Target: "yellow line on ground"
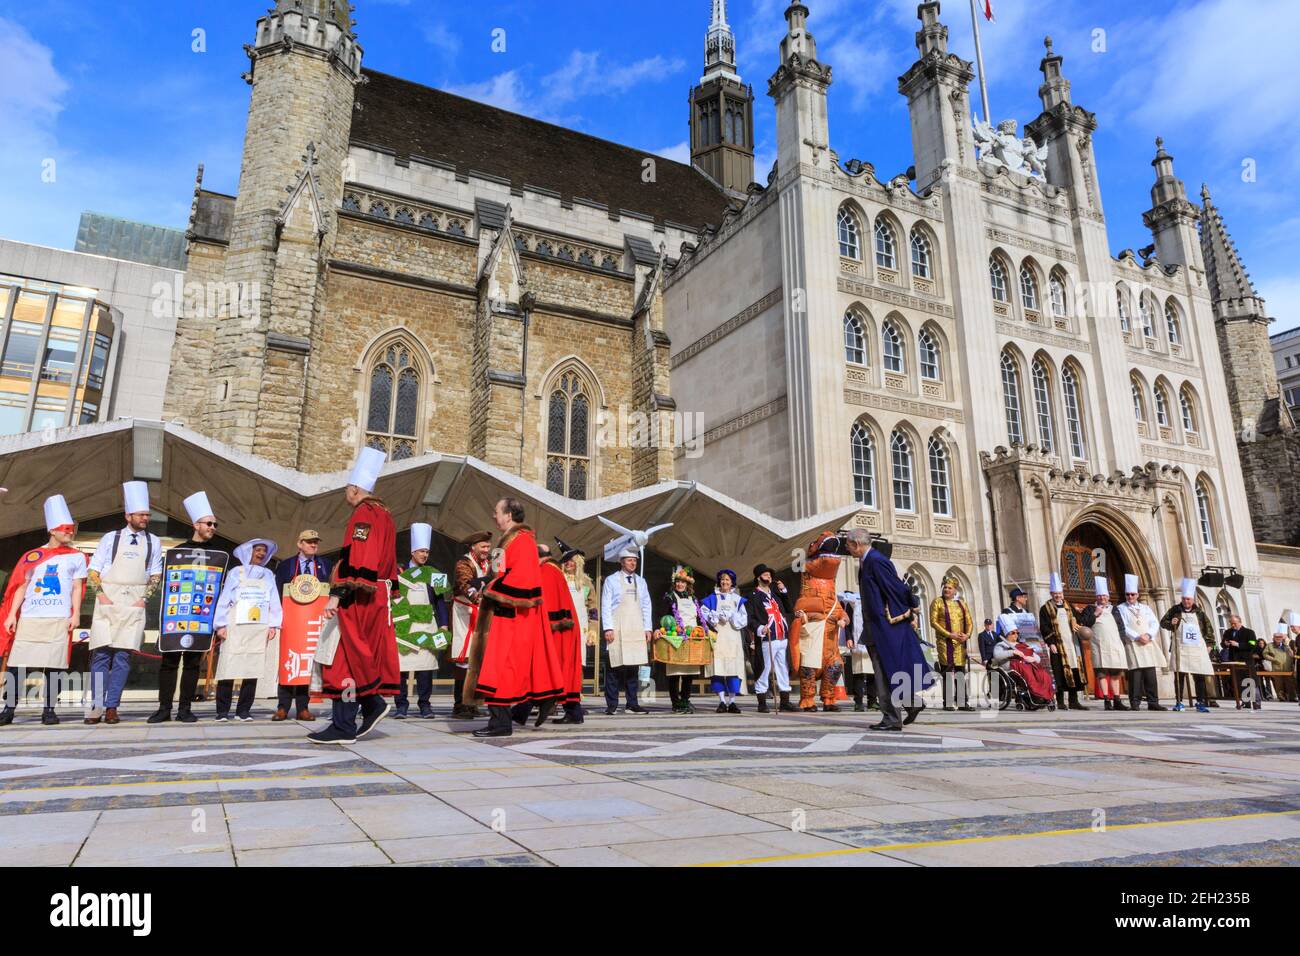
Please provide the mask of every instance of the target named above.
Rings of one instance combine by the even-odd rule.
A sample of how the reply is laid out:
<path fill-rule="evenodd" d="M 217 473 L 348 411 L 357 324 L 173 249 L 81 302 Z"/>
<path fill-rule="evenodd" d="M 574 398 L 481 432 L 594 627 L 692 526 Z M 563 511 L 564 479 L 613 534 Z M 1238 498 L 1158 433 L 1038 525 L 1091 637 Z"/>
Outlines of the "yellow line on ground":
<path fill-rule="evenodd" d="M 1177 825 L 1211 823 L 1263 818 L 1300 814 L 1300 809 L 1288 811 L 1274 811 L 1222 816 L 1163 821 L 1155 821 L 1107 826 L 1101 831 L 1094 831 L 1092 827 L 1065 829 L 1019 834 L 1005 834 L 865 847 L 854 847 L 805 853 L 691 864 L 691 867 L 722 867 L 813 859 L 868 853 L 878 853 L 903 850 L 1069 835 Z"/>

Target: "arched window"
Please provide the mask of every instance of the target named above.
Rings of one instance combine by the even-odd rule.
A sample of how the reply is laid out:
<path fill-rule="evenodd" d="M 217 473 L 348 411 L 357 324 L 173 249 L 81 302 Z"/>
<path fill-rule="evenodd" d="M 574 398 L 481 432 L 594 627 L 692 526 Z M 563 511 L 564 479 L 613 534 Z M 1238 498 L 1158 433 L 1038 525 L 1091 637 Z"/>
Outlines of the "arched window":
<path fill-rule="evenodd" d="M 841 207 L 837 216 L 838 235 L 840 256 L 852 259 L 860 259 L 861 255 L 860 244 L 860 233 L 857 219 L 847 207 Z"/>
<path fill-rule="evenodd" d="M 1227 630 L 1230 626 L 1230 619 L 1234 612 L 1228 600 L 1221 591 L 1215 602 L 1215 609 L 1217 625 L 1220 631 Z"/>
<path fill-rule="evenodd" d="M 1004 352 L 1001 359 L 1001 374 L 1005 412 L 1009 442 L 1013 445 L 1023 444 L 1022 414 L 1018 370 L 1015 360 L 1008 352 Z"/>
<path fill-rule="evenodd" d="M 1166 390 L 1163 385 L 1157 384 L 1154 391 L 1156 421 L 1159 426 L 1167 428 L 1170 424 L 1170 416 L 1168 395 Z"/>
<path fill-rule="evenodd" d="M 933 278 L 932 251 L 930 242 L 923 232 L 918 228 L 913 228 L 910 240 L 912 276 L 928 280 Z"/>
<path fill-rule="evenodd" d="M 1022 264 L 1019 273 L 1019 283 L 1023 309 L 1029 311 L 1039 311 L 1039 291 L 1036 277 L 1031 267 L 1027 264 Z"/>
<path fill-rule="evenodd" d="M 1082 418 L 1078 379 L 1074 370 L 1067 366 L 1062 372 L 1062 384 L 1067 428 L 1073 458 L 1083 461 L 1087 456 L 1086 442 Z"/>
<path fill-rule="evenodd" d="M 949 517 L 953 514 L 950 481 L 949 459 L 947 449 L 937 437 L 932 436 L 928 442 L 928 453 L 932 510 L 935 516 Z"/>
<path fill-rule="evenodd" d="M 413 457 L 418 453 L 420 414 L 422 406 L 422 376 L 412 347 L 398 338 L 381 346 L 375 353 L 366 371 L 368 386 L 365 445 L 385 453 L 390 461 L 399 461 Z"/>
<path fill-rule="evenodd" d="M 1007 276 L 1005 267 L 997 256 L 992 256 L 989 261 L 989 270 L 992 296 L 995 301 L 1001 303 L 1008 302 Z"/>
<path fill-rule="evenodd" d="M 896 511 L 910 513 L 915 511 L 912 452 L 907 438 L 901 431 L 895 430 L 890 440 L 894 507 Z"/>
<path fill-rule="evenodd" d="M 394 221 L 401 224 L 414 225 L 414 215 L 412 211 L 409 207 L 399 206 L 394 215 Z"/>
<path fill-rule="evenodd" d="M 1140 315 L 1144 337 L 1149 338 L 1155 338 L 1155 303 L 1153 297 L 1148 293 L 1141 296 L 1140 301 Z"/>
<path fill-rule="evenodd" d="M 548 404 L 546 486 L 549 491 L 576 500 L 588 499 L 591 468 L 591 400 L 581 378 L 575 371 L 568 371 L 561 375 L 550 393 Z"/>
<path fill-rule="evenodd" d="M 539 255 L 546 256 L 554 256 L 554 251 L 550 243 L 544 240 L 537 243 L 534 251 Z"/>
<path fill-rule="evenodd" d="M 923 329 L 918 336 L 918 351 L 920 375 L 924 380 L 938 381 L 940 377 L 940 364 L 939 347 L 932 332 L 928 329 Z"/>
<path fill-rule="evenodd" d="M 1117 311 L 1121 330 L 1124 334 L 1130 332 L 1132 327 L 1127 295 L 1121 287 L 1116 289 Z"/>
<path fill-rule="evenodd" d="M 867 365 L 867 352 L 866 339 L 862 321 L 853 311 L 847 311 L 844 317 L 844 340 L 846 359 L 849 363 Z"/>
<path fill-rule="evenodd" d="M 851 455 L 855 500 L 864 506 L 873 509 L 877 507 L 875 483 L 876 467 L 874 443 L 869 429 L 859 422 L 853 425 L 851 431 Z"/>
<path fill-rule="evenodd" d="M 1049 279 L 1049 287 L 1052 315 L 1056 318 L 1064 318 L 1067 314 L 1067 301 L 1065 284 L 1059 275 L 1055 274 Z"/>
<path fill-rule="evenodd" d="M 1184 432 L 1195 435 L 1198 431 L 1194 402 L 1188 390 L 1185 388 L 1180 391 L 1180 403 L 1182 423 Z"/>
<path fill-rule="evenodd" d="M 893 229 L 887 221 L 882 218 L 877 219 L 874 230 L 876 265 L 881 268 L 893 270 L 897 268 L 897 260 L 896 237 Z"/>
<path fill-rule="evenodd" d="M 885 369 L 891 372 L 901 373 L 905 371 L 904 355 L 901 335 L 892 321 L 886 320 L 881 326 L 883 360 Z"/>
<path fill-rule="evenodd" d="M 1181 331 L 1181 324 L 1179 319 L 1177 307 L 1171 298 L 1165 305 L 1164 312 L 1168 336 L 1170 344 L 1176 346 L 1181 346 L 1182 342 Z"/>
<path fill-rule="evenodd" d="M 1131 391 L 1134 409 L 1135 418 L 1138 423 L 1145 424 L 1147 420 L 1145 405 L 1142 389 L 1139 383 L 1135 380 L 1131 380 Z"/>
<path fill-rule="evenodd" d="M 918 603 L 918 611 L 914 618 L 914 621 L 921 639 L 924 643 L 929 643 L 929 616 L 928 611 L 929 603 L 924 582 L 913 572 L 909 571 L 903 579 L 909 589 L 916 598 Z M 902 613 L 891 608 L 891 613 L 895 614 Z"/>
<path fill-rule="evenodd" d="M 1203 479 L 1196 482 L 1195 493 L 1199 525 L 1203 545 L 1207 548 L 1215 548 L 1214 527 L 1212 517 L 1212 506 L 1210 493 Z"/>
<path fill-rule="evenodd" d="M 1032 384 L 1039 443 L 1044 452 L 1051 453 L 1054 447 L 1054 432 L 1052 418 L 1050 391 L 1050 378 L 1046 367 L 1042 359 L 1038 359 L 1033 362 L 1032 373 Z"/>

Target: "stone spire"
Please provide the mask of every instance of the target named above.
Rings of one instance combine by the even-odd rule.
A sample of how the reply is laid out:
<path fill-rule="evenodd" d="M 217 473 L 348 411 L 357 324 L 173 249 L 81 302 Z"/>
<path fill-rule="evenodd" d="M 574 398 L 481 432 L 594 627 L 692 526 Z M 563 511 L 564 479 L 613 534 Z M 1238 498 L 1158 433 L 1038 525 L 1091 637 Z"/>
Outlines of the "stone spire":
<path fill-rule="evenodd" d="M 1197 207 L 1188 200 L 1185 185 L 1174 173 L 1174 157 L 1165 150 L 1163 139 L 1158 137 L 1156 141 L 1156 155 L 1151 164 L 1157 173 L 1151 192 L 1153 207 L 1143 215 L 1144 224 L 1153 232 L 1158 260 L 1165 265 L 1181 265 L 1194 268 L 1201 268 L 1199 245 L 1195 230 L 1200 213 Z"/>
<path fill-rule="evenodd" d="M 1039 93 L 1045 111 L 1051 111 L 1059 105 L 1071 103 L 1070 82 L 1064 78 L 1062 70 L 1063 58 L 1053 50 L 1053 41 L 1050 35 L 1044 38 L 1045 54 L 1039 65 L 1044 77 L 1044 84 L 1040 86 Z"/>
<path fill-rule="evenodd" d="M 712 19 L 706 35 L 705 48 L 705 69 L 701 83 L 706 82 L 717 74 L 739 82 L 740 78 L 736 72 L 736 60 L 735 39 L 726 17 L 726 0 L 712 0 Z"/>
<path fill-rule="evenodd" d="M 711 21 L 706 35 L 704 75 L 690 93 L 691 163 L 736 198 L 743 198 L 754 177 L 753 89 L 743 84 L 735 69 L 735 39 L 726 17 L 726 0 L 713 0 Z"/>
<path fill-rule="evenodd" d="M 1228 311 L 1237 314 L 1265 315 L 1264 301 L 1260 296 L 1242 262 L 1238 251 L 1209 192 L 1208 185 L 1202 185 L 1201 246 L 1212 298 L 1216 312 Z"/>

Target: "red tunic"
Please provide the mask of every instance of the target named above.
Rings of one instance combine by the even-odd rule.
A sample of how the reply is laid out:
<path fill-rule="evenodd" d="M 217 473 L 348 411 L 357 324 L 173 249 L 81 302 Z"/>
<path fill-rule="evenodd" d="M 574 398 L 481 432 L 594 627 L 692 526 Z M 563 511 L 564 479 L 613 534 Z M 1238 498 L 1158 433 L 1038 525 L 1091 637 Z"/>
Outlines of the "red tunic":
<path fill-rule="evenodd" d="M 564 703 L 575 703 L 581 700 L 583 662 L 579 652 L 579 635 L 576 629 L 575 610 L 567 579 L 559 564 L 551 557 L 541 562 L 542 607 L 546 608 L 552 646 L 554 647 L 561 680 Z"/>
<path fill-rule="evenodd" d="M 338 698 L 350 695 L 361 697 L 376 694 L 394 696 L 399 691 L 399 668 L 395 633 L 390 614 L 390 592 L 398 576 L 395 541 L 396 531 L 392 516 L 380 500 L 371 498 L 357 506 L 349 522 L 340 556 L 331 574 L 330 587 L 336 592 L 342 590 L 338 612 L 339 644 L 332 663 L 322 668 L 322 692 L 325 697 Z"/>
<path fill-rule="evenodd" d="M 483 591 L 467 681 L 472 680 L 477 693 L 489 706 L 508 706 L 527 701 L 541 701 L 561 696 L 564 683 L 542 600 L 542 577 L 534 532 L 525 526 L 518 526 L 504 536 L 497 574 Z"/>

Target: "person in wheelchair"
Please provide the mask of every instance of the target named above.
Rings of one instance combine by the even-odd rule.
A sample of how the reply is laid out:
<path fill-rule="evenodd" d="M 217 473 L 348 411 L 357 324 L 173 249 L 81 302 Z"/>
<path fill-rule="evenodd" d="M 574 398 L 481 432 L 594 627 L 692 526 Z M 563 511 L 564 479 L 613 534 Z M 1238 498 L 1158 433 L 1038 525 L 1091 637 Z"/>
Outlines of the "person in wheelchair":
<path fill-rule="evenodd" d="M 1015 617 L 1004 613 L 999 620 L 1002 635 L 992 650 L 993 669 L 997 672 L 1000 708 L 1005 708 L 1014 700 L 1018 709 L 1033 710 L 1042 708 L 1055 709 L 1055 704 L 1051 671 L 1036 648 L 1020 640 Z"/>

